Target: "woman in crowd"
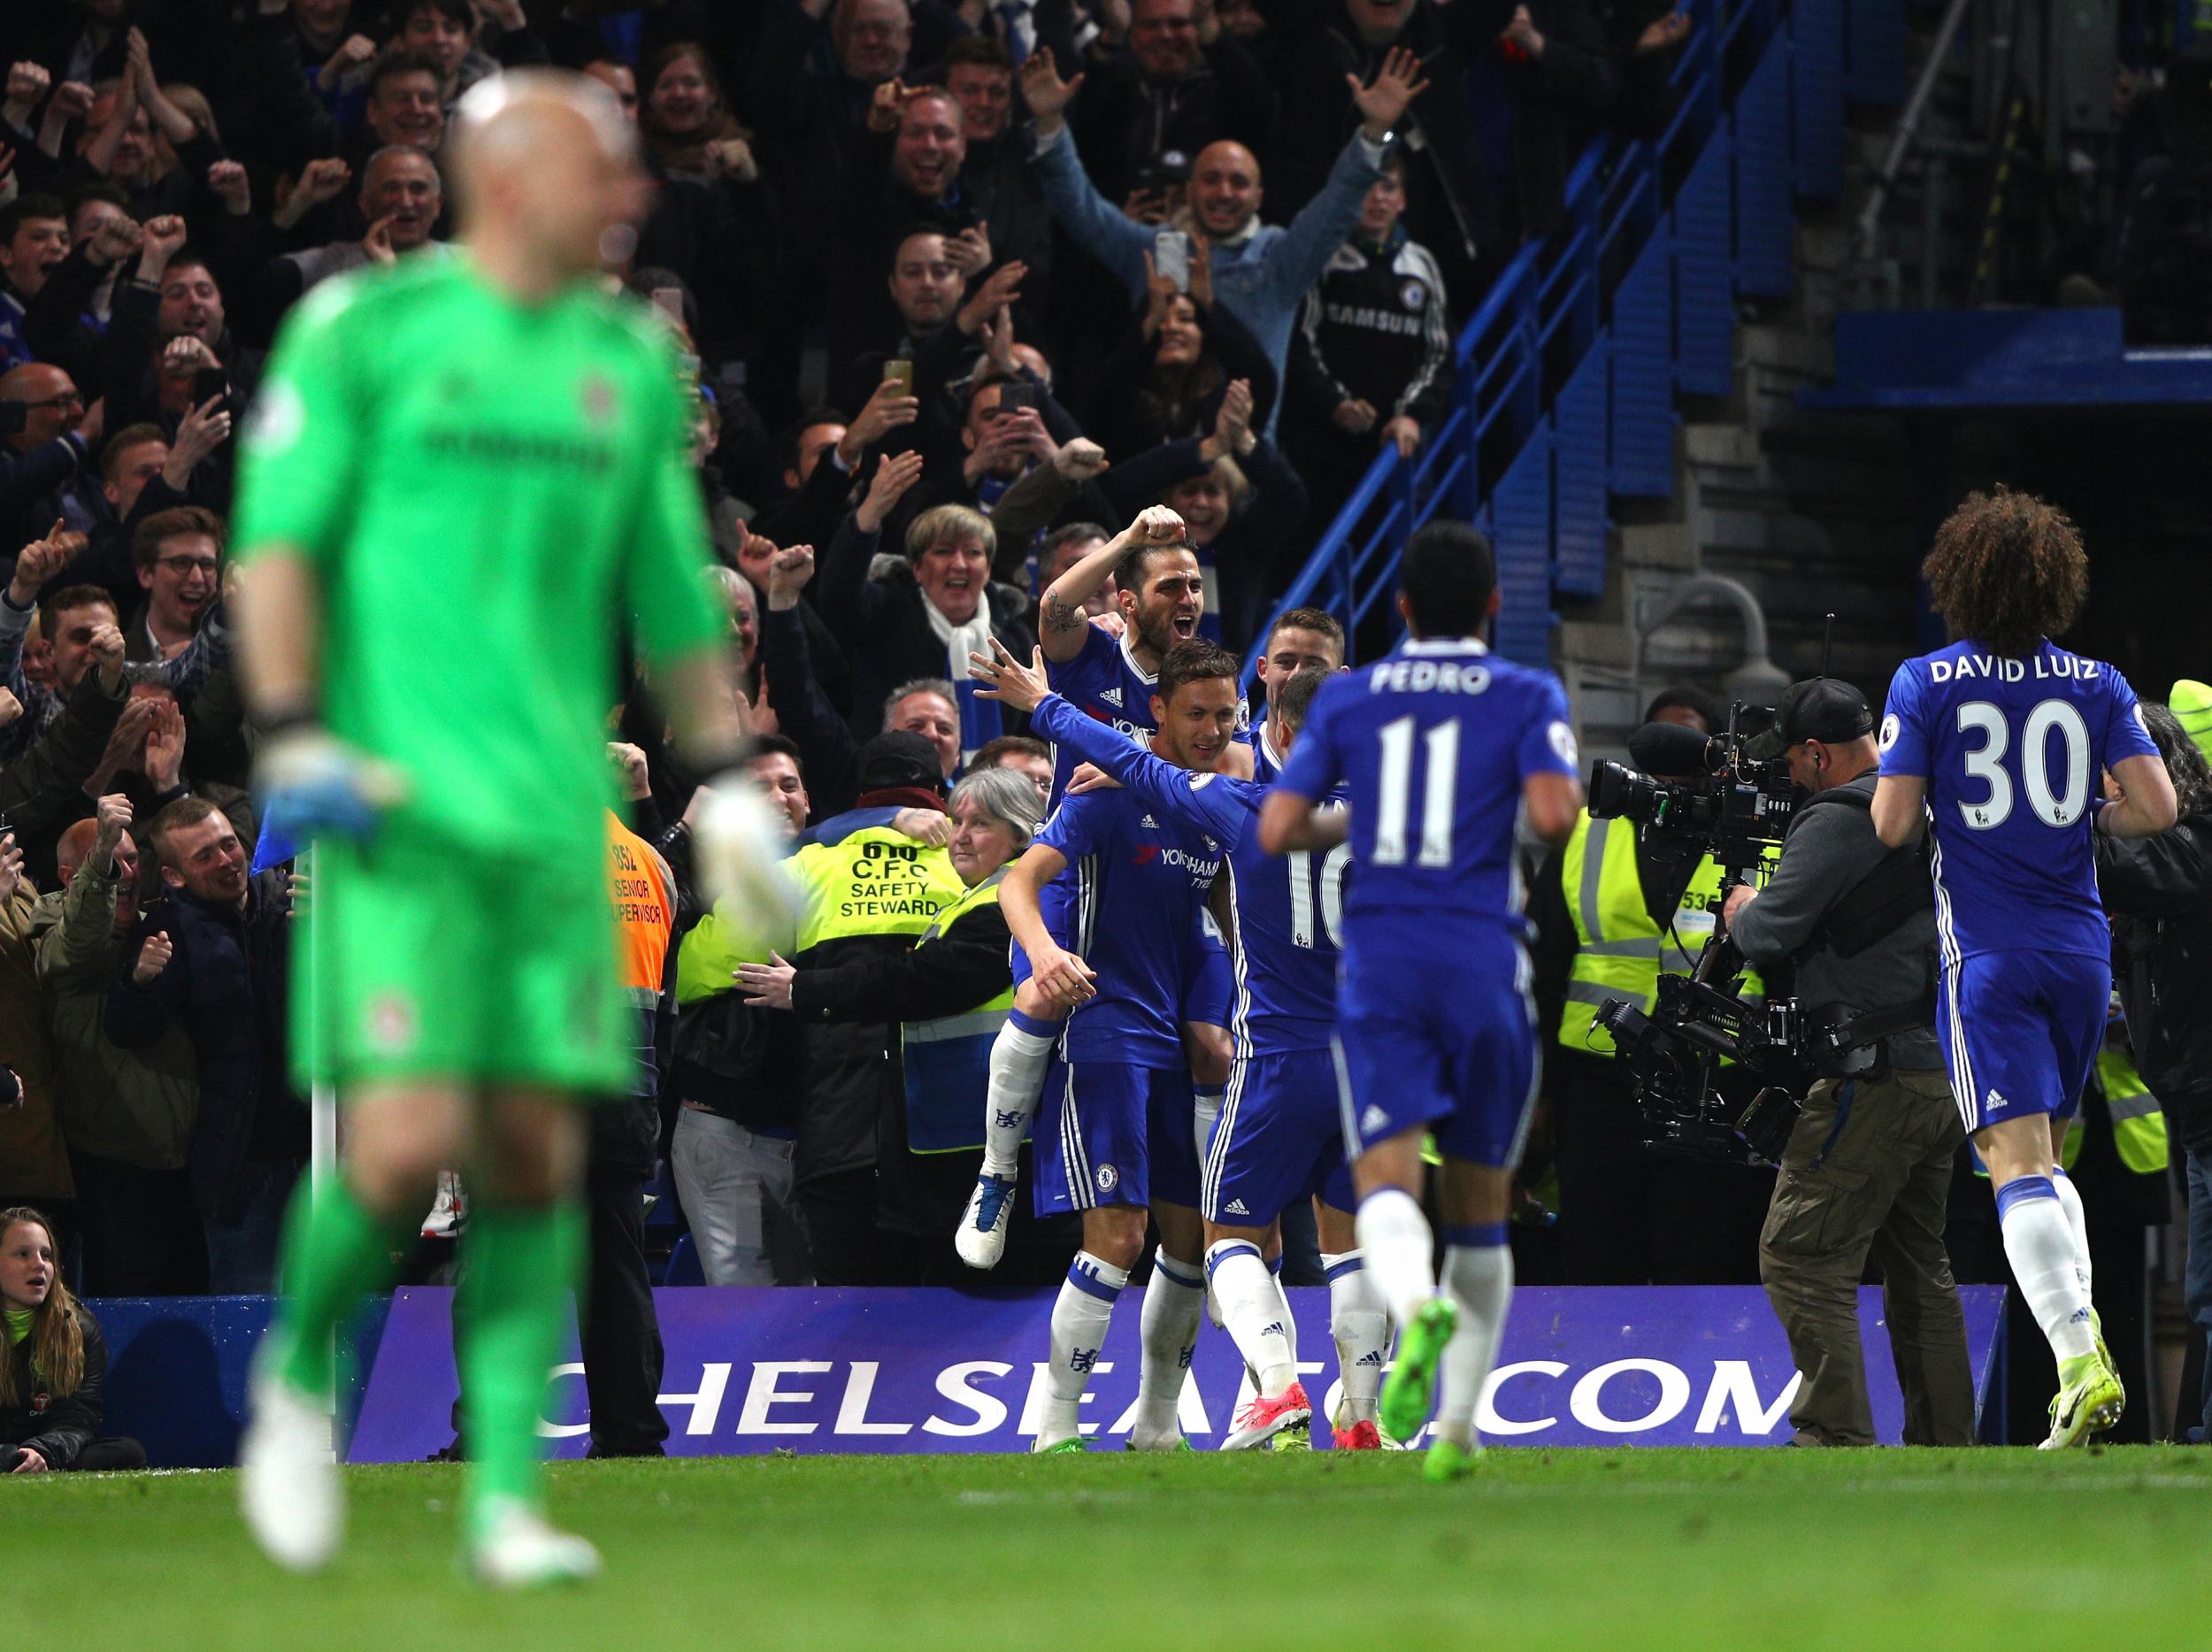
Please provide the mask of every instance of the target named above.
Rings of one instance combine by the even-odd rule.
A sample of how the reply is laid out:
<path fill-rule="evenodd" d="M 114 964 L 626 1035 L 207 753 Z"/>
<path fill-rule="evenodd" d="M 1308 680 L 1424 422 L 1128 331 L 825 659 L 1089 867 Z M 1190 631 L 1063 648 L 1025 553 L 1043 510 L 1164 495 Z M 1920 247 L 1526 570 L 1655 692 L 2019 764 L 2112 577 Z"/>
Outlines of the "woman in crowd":
<path fill-rule="evenodd" d="M 996 767 L 968 773 L 951 792 L 949 857 L 967 892 L 941 913 L 911 952 L 802 972 L 777 957 L 768 964 L 740 964 L 735 976 L 750 1005 L 787 1010 L 809 1019 L 902 1022 L 903 1085 L 892 1085 L 879 1132 L 878 1225 L 913 1262 L 913 1284 L 972 1282 L 949 1241 L 981 1167 L 989 1050 L 1013 1002 L 1009 928 L 998 906 L 998 890 L 1007 865 L 1026 848 L 1042 812 L 1036 788 L 1018 772 Z M 1007 1258 L 1016 1283 L 1046 1283 L 1064 1273 L 1073 1241 L 1059 1246 L 1026 1219 L 1027 1201 L 1017 1201 Z"/>
<path fill-rule="evenodd" d="M 937 505 L 916 516 L 906 531 L 904 565 L 892 565 L 882 577 L 872 577 L 881 530 L 899 496 L 921 471 L 918 455 L 884 461 L 861 504 L 845 517 L 821 562 L 815 596 L 821 617 L 848 648 L 853 669 L 854 734 L 863 739 L 878 731 L 885 697 L 895 685 L 917 679 L 944 679 L 960 686 L 961 749 L 970 754 L 1002 734 L 1022 732 L 1005 726 L 993 703 L 975 700 L 968 689 L 964 664 L 970 654 L 986 651 L 994 636 L 1020 657 L 1036 643 L 1028 622 L 1027 592 L 989 578 L 998 542 L 992 521 L 973 508 L 952 503 Z"/>
<path fill-rule="evenodd" d="M 0 1360 L 0 1471 L 27 1473 L 74 1470 L 117 1470 L 145 1467 L 145 1453 L 134 1440 L 99 1438 L 107 1354 L 98 1325 L 88 1308 L 74 1299 L 61 1279 L 51 1226 L 41 1213 L 27 1206 L 0 1211 L 0 1314 L 4 1314 L 7 1356 Z"/>
<path fill-rule="evenodd" d="M 1308 511 L 1308 494 L 1302 480 L 1274 443 L 1256 434 L 1252 403 L 1233 386 L 1215 427 L 1219 456 L 1211 459 L 1207 470 L 1168 488 L 1160 501 L 1181 516 L 1208 583 L 1202 634 L 1240 651 L 1249 646 L 1272 598 L 1285 589 L 1302 561 L 1300 532 Z"/>
<path fill-rule="evenodd" d="M 1130 457 L 1170 441 L 1211 434 L 1230 384 L 1243 379 L 1252 391 L 1251 425 L 1264 429 L 1276 393 L 1277 375 L 1264 350 L 1233 315 L 1212 303 L 1209 244 L 1194 235 L 1187 293 L 1175 280 L 1153 273 L 1145 308 L 1132 321 L 1115 352 L 1101 367 L 1086 410 L 1086 432 L 1111 455 Z"/>
<path fill-rule="evenodd" d="M 687 289 L 686 305 L 693 350 L 709 362 L 752 357 L 759 346 L 750 319 L 760 308 L 767 264 L 767 204 L 749 134 L 731 112 L 707 50 L 695 43 L 678 42 L 653 53 L 641 68 L 638 124 L 650 170 L 661 183 L 640 233 L 633 265 L 665 265 Z M 653 287 L 634 282 L 644 297 L 654 298 Z"/>
<path fill-rule="evenodd" d="M 2206 1374 L 2193 1407 L 2185 1398 L 2181 1428 L 2201 1427 L 2212 1441 L 2212 768 L 2169 707 L 2144 701 L 2141 714 L 2175 788 L 2178 816 L 2174 828 L 2153 837 L 2131 841 L 2094 834 L 2098 885 L 2103 903 L 2115 920 L 2116 970 L 2136 1065 L 2185 1153 L 2189 1233 L 2185 1306 L 2207 1348 Z"/>
<path fill-rule="evenodd" d="M 664 47 L 647 59 L 639 76 L 642 95 L 638 126 L 656 171 L 664 176 L 711 184 L 727 177 L 749 184 L 758 175 L 745 134 L 730 112 L 717 73 L 705 49 L 688 42 Z"/>

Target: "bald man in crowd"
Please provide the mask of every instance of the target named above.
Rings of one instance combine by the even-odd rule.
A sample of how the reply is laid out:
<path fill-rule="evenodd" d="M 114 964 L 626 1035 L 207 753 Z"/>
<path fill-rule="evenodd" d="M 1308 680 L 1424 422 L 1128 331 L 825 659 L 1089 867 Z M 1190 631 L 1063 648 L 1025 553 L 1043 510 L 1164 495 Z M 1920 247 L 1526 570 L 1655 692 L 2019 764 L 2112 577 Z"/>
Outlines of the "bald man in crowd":
<path fill-rule="evenodd" d="M 1210 257 L 1215 297 L 1252 331 L 1281 377 L 1291 331 L 1306 293 L 1354 227 L 1395 124 L 1426 83 L 1412 54 L 1394 52 L 1386 58 L 1371 83 L 1352 88 L 1363 123 L 1346 144 L 1324 188 L 1286 227 L 1260 222 L 1263 185 L 1258 160 L 1240 142 L 1219 141 L 1202 150 L 1193 162 L 1185 211 L 1172 227 L 1186 233 L 1189 257 Z M 1072 241 L 1124 280 L 1133 304 L 1148 295 L 1156 227 L 1128 215 L 1103 197 L 1089 178 L 1067 132 L 1067 111 L 1087 77 L 1061 78 L 1050 50 L 1041 49 L 1022 65 L 1020 88 L 1035 119 L 1036 167 L 1053 215 Z"/>

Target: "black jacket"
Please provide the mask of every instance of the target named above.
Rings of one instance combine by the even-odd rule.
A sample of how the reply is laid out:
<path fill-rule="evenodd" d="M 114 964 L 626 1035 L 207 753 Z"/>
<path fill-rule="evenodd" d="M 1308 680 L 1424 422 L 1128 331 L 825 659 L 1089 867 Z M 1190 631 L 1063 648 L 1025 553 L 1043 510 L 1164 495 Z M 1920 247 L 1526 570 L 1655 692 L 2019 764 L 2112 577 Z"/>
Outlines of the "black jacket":
<path fill-rule="evenodd" d="M 1594 113 L 1618 95 L 1619 65 L 1586 0 L 1530 0 L 1533 21 L 1547 40 L 1541 60 L 1502 67 L 1498 35 L 1512 19 L 1513 0 L 1416 0 L 1415 9 L 1392 45 L 1418 53 L 1429 85 L 1409 109 L 1408 125 L 1418 130 L 1409 186 L 1408 230 L 1450 265 L 1502 246 L 1509 226 L 1531 237 L 1547 233 L 1562 210 L 1567 176 Z M 1359 119 L 1344 76 L 1371 81 L 1388 47 L 1370 45 L 1357 34 L 1340 0 L 1270 0 L 1265 9 L 1271 28 L 1290 42 L 1268 193 L 1271 200 L 1303 201 L 1317 192 Z M 1468 72 L 1479 61 L 1483 75 L 1504 82 L 1512 106 L 1514 178 L 1499 179 L 1478 134 Z M 1471 289 L 1454 296 L 1464 307 L 1479 296 Z"/>
<path fill-rule="evenodd" d="M 1183 81 L 1164 87 L 1144 77 L 1128 50 L 1117 51 L 1087 69 L 1084 92 L 1069 111 L 1070 127 L 1086 171 L 1105 197 L 1119 204 L 1149 169 L 1164 166 L 1185 175 L 1199 152 L 1213 141 L 1233 140 L 1262 151 L 1276 114 L 1273 89 L 1241 42 L 1225 30 L 1204 50 L 1197 70 Z"/>
<path fill-rule="evenodd" d="M 1267 429 L 1277 398 L 1279 380 L 1271 359 L 1248 328 L 1225 305 L 1215 304 L 1198 312 L 1206 356 L 1218 371 L 1213 389 L 1193 403 L 1179 422 L 1171 424 L 1164 405 L 1148 394 L 1156 361 L 1157 339 L 1144 331 L 1148 305 L 1134 311 L 1114 350 L 1096 373 L 1085 411 L 1085 433 L 1104 448 L 1112 462 L 1133 458 L 1168 442 L 1210 436 L 1229 383 L 1240 378 L 1248 381 L 1255 400 L 1249 425 L 1256 430 Z"/>
<path fill-rule="evenodd" d="M 204 903 L 177 889 L 144 916 L 119 957 L 104 1017 L 108 1037 L 121 1049 L 144 1048 L 157 1040 L 173 1016 L 184 1026 L 196 1049 L 201 1100 L 187 1159 L 194 1198 L 202 1213 L 221 1223 L 237 1219 L 240 1184 L 249 1161 L 304 1158 L 308 1147 L 308 1110 L 289 1083 L 286 1058 L 289 918 L 280 873 L 254 879 L 243 913 Z M 170 964 L 145 987 L 136 985 L 132 973 L 144 939 L 157 932 L 166 933 L 174 949 Z"/>
<path fill-rule="evenodd" d="M 892 136 L 865 132 L 858 142 L 836 202 L 831 240 L 826 306 L 831 362 L 849 362 L 873 340 L 888 336 L 901 325 L 887 281 L 899 242 L 916 229 L 929 228 L 951 237 L 986 221 L 975 198 L 956 187 L 941 200 L 929 200 L 912 192 L 891 170 Z M 1007 256 L 994 242 L 994 270 Z"/>
<path fill-rule="evenodd" d="M 972 908 L 925 949 L 873 953 L 821 968 L 797 970 L 792 983 L 793 1010 L 803 1025 L 872 1020 L 893 1024 L 965 1014 L 1005 992 L 1011 982 L 1010 931 L 996 902 Z M 908 1147 L 901 1039 L 891 1039 L 888 1082 L 883 1088 L 878 1130 L 878 1226 L 939 1239 L 947 1218 L 957 1222 L 958 1210 L 939 1208 L 945 1196 L 931 1197 L 933 1178 L 917 1174 Z M 973 1098 L 979 1115 L 986 1103 L 983 1095 Z"/>
<path fill-rule="evenodd" d="M 26 753 L 0 771 L 0 809 L 25 854 L 27 872 L 44 887 L 55 884 L 54 864 L 58 838 L 70 824 L 92 811 L 82 788 L 97 766 L 129 695 L 127 684 L 111 694 L 103 688 L 97 670 L 88 668 L 57 717 Z"/>
<path fill-rule="evenodd" d="M 2199 1154 L 2212 1152 L 2212 816 L 2187 816 L 2168 832 L 2148 839 L 2123 841 L 2099 834 L 2094 841 L 2099 888 L 2105 908 L 2115 918 L 2116 967 L 2137 1070 L 2165 1110 L 2185 1145 Z"/>
<path fill-rule="evenodd" d="M 1433 431 L 1448 411 L 1455 376 L 1448 292 L 1435 258 L 1399 226 L 1380 245 L 1356 234 L 1337 251 L 1307 299 L 1291 341 L 1286 365 L 1286 412 L 1308 426 L 1348 435 L 1329 422 L 1338 403 L 1348 399 L 1364 399 L 1377 411 L 1378 429 L 1352 439 L 1371 459 L 1379 440 L 1379 425 L 1398 415 L 1411 417 L 1428 433 Z"/>
<path fill-rule="evenodd" d="M 893 687 L 915 679 L 946 679 L 949 674 L 948 651 L 923 611 L 926 597 L 910 571 L 901 565 L 879 580 L 869 574 L 882 536 L 862 533 L 849 514 L 820 560 L 816 595 L 822 618 L 849 647 L 853 670 L 852 727 L 863 740 L 880 729 L 884 699 Z M 1020 659 L 1028 658 L 1036 641 L 1027 616 L 1028 596 L 1013 587 L 992 582 L 985 588 L 993 634 Z M 1021 718 L 1008 716 L 1008 733 L 1020 733 Z"/>
<path fill-rule="evenodd" d="M 13 1367 L 14 1390 L 24 1402 L 0 1410 L 0 1448 L 12 1445 L 35 1448 L 54 1471 L 73 1468 L 86 1447 L 99 1436 L 104 1415 L 103 1391 L 107 1359 L 104 1338 L 92 1311 L 80 1302 L 75 1312 L 84 1344 L 84 1373 L 81 1384 L 69 1395 L 56 1396 L 31 1369 L 31 1339 L 15 1345 L 8 1352 Z"/>
<path fill-rule="evenodd" d="M 794 1183 L 800 1187 L 823 1178 L 879 1166 L 880 1121 L 897 1109 L 893 1052 L 899 1045 L 898 1031 L 893 1018 L 836 1020 L 795 1016 L 804 1061 L 804 1093 L 794 1164 Z M 916 936 L 908 933 L 830 934 L 790 957 L 799 980 L 817 972 L 878 967 L 913 953 Z M 882 794 L 863 794 L 861 809 L 826 820 L 808 834 L 808 841 L 835 846 L 856 831 L 881 823 L 881 812 L 868 803 Z"/>

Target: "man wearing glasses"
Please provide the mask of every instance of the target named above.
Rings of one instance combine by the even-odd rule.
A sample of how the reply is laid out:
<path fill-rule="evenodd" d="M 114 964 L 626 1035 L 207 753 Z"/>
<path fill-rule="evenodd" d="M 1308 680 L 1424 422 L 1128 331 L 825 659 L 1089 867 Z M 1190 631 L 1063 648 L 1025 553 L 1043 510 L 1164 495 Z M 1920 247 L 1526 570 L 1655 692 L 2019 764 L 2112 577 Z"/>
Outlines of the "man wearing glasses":
<path fill-rule="evenodd" d="M 82 469 L 89 469 L 91 453 L 100 436 L 99 413 L 88 410 L 69 375 L 58 367 L 40 362 L 15 367 L 0 377 L 0 531 L 13 524 L 23 528 L 16 544 L 43 532 L 44 522 L 24 524 L 19 519 L 27 507 L 68 483 Z"/>
<path fill-rule="evenodd" d="M 145 519 L 133 536 L 132 553 L 140 588 L 147 593 L 145 606 L 127 634 L 130 659 L 173 660 L 189 647 L 219 596 L 223 526 L 220 519 L 205 508 L 187 505 L 159 512 Z"/>

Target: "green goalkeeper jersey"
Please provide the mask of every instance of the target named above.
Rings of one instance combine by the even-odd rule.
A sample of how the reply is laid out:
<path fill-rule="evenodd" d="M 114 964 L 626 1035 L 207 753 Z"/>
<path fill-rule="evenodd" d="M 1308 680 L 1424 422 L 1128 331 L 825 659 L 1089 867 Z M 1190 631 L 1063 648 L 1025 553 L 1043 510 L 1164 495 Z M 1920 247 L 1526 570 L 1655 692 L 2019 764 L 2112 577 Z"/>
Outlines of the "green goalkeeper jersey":
<path fill-rule="evenodd" d="M 398 767 L 410 785 L 398 818 L 457 846 L 499 855 L 554 851 L 598 857 L 613 787 L 604 749 L 626 633 L 658 665 L 727 638 L 704 582 L 706 524 L 698 481 L 685 458 L 690 421 L 666 329 L 638 302 L 578 282 L 541 304 L 520 303 L 490 285 L 467 256 L 417 257 L 319 284 L 287 319 L 257 396 L 242 443 L 234 546 L 250 580 L 252 558 L 286 547 L 307 558 L 319 576 L 323 716 L 334 734 Z"/>

